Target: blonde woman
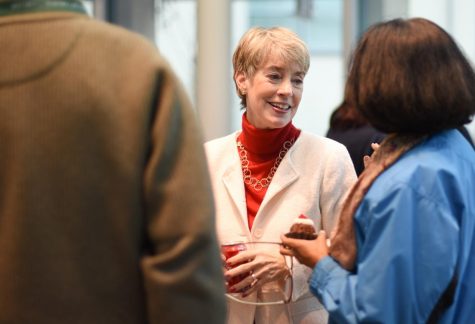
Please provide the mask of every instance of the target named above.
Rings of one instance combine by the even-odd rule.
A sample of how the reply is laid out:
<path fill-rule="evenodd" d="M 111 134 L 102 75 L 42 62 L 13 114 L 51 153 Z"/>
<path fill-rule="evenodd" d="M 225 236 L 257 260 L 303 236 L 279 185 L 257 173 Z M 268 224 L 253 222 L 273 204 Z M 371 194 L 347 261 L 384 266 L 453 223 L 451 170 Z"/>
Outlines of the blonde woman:
<path fill-rule="evenodd" d="M 317 229 L 333 230 L 344 199 L 350 187 L 357 180 L 349 154 L 344 146 L 332 140 L 302 131 L 293 125 L 292 120 L 298 109 L 302 97 L 305 76 L 309 68 L 309 53 L 303 41 L 293 32 L 284 28 L 252 28 L 243 35 L 233 55 L 234 79 L 244 112 L 242 116 L 242 129 L 225 137 L 210 141 L 205 145 L 211 173 L 216 205 L 218 238 L 222 243 L 231 241 L 254 242 L 280 242 L 280 235 L 288 231 L 294 219 L 303 213 L 315 222 Z M 312 270 L 295 262 L 291 273 L 278 249 L 274 252 L 244 251 L 226 261 L 229 269 L 224 273 L 227 279 L 240 278 L 237 284 L 229 285 L 227 290 L 251 301 L 259 298 L 259 290 L 265 283 L 282 281 L 292 274 L 294 285 L 292 302 L 287 305 L 260 306 L 241 304 L 235 301 L 228 301 L 228 323 L 256 324 L 265 323 L 326 323 L 327 313 L 315 297 L 309 292 L 307 282 Z"/>

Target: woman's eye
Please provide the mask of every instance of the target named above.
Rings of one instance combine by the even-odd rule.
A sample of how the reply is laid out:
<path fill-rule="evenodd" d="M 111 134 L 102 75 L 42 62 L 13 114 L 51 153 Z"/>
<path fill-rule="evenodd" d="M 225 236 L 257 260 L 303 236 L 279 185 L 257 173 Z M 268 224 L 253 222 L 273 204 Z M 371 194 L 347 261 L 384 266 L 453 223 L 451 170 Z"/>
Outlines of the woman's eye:
<path fill-rule="evenodd" d="M 299 79 L 293 79 L 292 81 L 295 85 L 300 86 L 303 84 L 303 79 L 297 78 Z"/>
<path fill-rule="evenodd" d="M 281 78 L 279 74 L 269 74 L 268 77 L 270 80 L 279 80 Z"/>

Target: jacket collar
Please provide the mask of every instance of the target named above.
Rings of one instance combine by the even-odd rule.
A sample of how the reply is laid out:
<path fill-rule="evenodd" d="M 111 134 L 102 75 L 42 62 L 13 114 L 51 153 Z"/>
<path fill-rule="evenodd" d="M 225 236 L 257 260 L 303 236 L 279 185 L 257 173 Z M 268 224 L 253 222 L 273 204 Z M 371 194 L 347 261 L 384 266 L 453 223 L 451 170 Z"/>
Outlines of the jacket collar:
<path fill-rule="evenodd" d="M 246 201 L 243 182 L 243 178 L 239 156 L 235 145 L 228 145 L 233 150 L 228 154 L 233 157 L 229 160 L 229 164 L 223 174 L 222 180 L 229 194 L 236 205 L 243 220 L 247 225 L 247 216 Z M 260 215 L 267 205 L 276 195 L 284 190 L 299 178 L 299 173 L 293 161 L 292 156 L 301 139 L 300 135 L 296 142 L 289 150 L 284 158 L 270 184 L 256 216 L 256 219 Z M 236 135 L 231 137 L 234 142 Z"/>

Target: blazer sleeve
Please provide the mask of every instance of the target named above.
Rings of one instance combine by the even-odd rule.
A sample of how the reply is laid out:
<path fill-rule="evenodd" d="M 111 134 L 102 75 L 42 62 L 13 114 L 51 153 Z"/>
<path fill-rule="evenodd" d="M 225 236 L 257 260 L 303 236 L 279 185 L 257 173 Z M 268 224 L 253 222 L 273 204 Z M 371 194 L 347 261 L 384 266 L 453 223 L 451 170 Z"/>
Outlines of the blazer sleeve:
<path fill-rule="evenodd" d="M 162 66 L 157 76 L 155 108 L 151 130 L 150 151 L 144 171 L 145 228 L 147 239 L 148 253 L 143 257 L 141 262 L 144 279 L 148 311 L 149 323 L 223 323 L 225 318 L 224 284 L 218 247 L 216 238 L 213 200 L 201 135 L 195 115 L 184 92 L 168 66 Z"/>
<path fill-rule="evenodd" d="M 352 161 L 346 147 L 338 143 L 334 143 L 332 149 L 327 152 L 324 168 L 324 173 L 321 188 L 320 205 L 322 216 L 322 228 L 329 235 L 338 222 L 339 215 L 344 202 L 350 190 L 356 181 L 357 177 L 355 171 Z"/>

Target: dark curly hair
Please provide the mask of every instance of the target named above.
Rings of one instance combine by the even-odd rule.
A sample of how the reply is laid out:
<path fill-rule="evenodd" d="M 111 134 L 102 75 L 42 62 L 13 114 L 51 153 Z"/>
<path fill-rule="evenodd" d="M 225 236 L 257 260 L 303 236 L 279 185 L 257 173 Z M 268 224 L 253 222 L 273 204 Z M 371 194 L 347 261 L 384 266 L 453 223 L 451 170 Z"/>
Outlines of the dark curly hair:
<path fill-rule="evenodd" d="M 350 103 L 356 107 L 376 129 L 386 133 L 396 133 L 429 134 L 446 129 L 458 127 L 471 121 L 475 112 L 475 72 L 453 39 L 448 33 L 431 21 L 420 18 L 407 19 L 398 19 L 376 24 L 369 28 L 360 39 L 352 57 L 347 82 Z"/>

